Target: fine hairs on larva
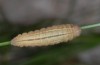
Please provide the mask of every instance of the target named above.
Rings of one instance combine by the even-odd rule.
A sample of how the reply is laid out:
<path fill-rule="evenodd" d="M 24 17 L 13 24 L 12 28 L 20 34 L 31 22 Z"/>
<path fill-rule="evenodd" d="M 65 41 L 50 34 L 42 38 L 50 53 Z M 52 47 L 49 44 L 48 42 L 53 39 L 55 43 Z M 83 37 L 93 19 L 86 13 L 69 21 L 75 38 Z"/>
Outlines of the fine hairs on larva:
<path fill-rule="evenodd" d="M 80 35 L 81 31 L 80 27 L 76 25 L 72 24 L 64 24 L 66 25 L 62 24 L 64 25 L 56 25 L 51 27 L 43 28 L 39 30 L 33 31 L 31 31 L 27 33 L 20 34 L 13 39 L 11 40 L 11 44 L 15 46 L 24 47 L 30 47 L 41 46 L 45 46 L 57 44 L 62 42 L 66 42 L 72 40 L 74 38 L 78 37 Z"/>

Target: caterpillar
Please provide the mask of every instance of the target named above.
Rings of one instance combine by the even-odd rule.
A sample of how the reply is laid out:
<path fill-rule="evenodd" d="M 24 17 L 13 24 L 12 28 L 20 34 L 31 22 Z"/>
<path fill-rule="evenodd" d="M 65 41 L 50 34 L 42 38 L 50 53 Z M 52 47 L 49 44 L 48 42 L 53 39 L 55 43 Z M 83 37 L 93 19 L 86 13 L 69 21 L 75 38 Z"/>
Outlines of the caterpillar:
<path fill-rule="evenodd" d="M 24 47 L 30 47 L 41 46 L 45 46 L 57 44 L 62 42 L 66 42 L 72 40 L 74 38 L 78 37 L 80 35 L 81 31 L 80 27 L 76 25 L 72 24 L 63 24 L 61 25 L 57 25 L 45 28 L 43 28 L 39 30 L 31 31 L 27 33 L 20 34 L 11 40 L 11 44 L 15 46 Z"/>

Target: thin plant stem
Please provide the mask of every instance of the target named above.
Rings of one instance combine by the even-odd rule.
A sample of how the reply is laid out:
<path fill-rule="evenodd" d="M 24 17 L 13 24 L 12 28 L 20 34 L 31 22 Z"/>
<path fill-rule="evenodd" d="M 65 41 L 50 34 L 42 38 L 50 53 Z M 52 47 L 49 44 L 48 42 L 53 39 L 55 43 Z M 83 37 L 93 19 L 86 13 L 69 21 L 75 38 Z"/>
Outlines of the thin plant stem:
<path fill-rule="evenodd" d="M 82 26 L 81 29 L 87 29 L 96 27 L 100 26 L 100 23 L 96 23 L 98 24 L 86 25 L 88 26 Z"/>
<path fill-rule="evenodd" d="M 83 26 L 82 25 L 81 29 L 87 29 L 96 27 L 100 26 L 100 23 L 98 23 L 96 24 L 89 25 Z M 0 46 L 6 46 L 11 44 L 11 42 L 9 41 L 5 42 L 0 43 Z"/>
<path fill-rule="evenodd" d="M 1 43 L 0 42 L 0 46 L 5 46 L 10 45 L 10 41 L 5 42 Z"/>

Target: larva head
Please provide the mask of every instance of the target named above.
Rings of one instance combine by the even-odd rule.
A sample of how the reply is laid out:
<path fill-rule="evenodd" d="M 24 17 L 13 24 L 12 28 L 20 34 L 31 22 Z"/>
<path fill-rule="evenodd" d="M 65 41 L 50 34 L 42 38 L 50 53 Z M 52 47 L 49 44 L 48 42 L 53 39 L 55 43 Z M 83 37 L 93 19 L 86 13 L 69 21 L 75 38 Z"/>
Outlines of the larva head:
<path fill-rule="evenodd" d="M 58 25 L 46 28 L 43 28 L 39 30 L 28 32 L 30 33 L 24 33 L 19 35 L 14 38 L 11 42 L 12 45 L 21 47 L 26 46 L 27 47 L 28 46 L 32 47 L 37 46 L 44 46 L 57 44 L 61 42 L 66 42 L 73 39 L 74 38 L 80 35 L 81 30 L 80 27 L 79 27 L 76 25 L 71 24 L 68 24 L 64 25 Z"/>
<path fill-rule="evenodd" d="M 71 24 L 71 26 L 73 30 L 74 33 L 72 33 L 76 36 L 80 36 L 81 32 L 81 30 L 79 26 L 77 25 L 75 25 Z"/>

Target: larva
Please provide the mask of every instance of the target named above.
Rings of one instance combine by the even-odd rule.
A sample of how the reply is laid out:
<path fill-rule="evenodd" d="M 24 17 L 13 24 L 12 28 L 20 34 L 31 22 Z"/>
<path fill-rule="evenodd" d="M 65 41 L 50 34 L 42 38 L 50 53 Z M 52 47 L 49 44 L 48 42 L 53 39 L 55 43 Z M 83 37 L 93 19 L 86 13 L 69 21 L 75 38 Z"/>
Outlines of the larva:
<path fill-rule="evenodd" d="M 56 25 L 51 27 L 43 28 L 39 30 L 33 31 L 26 33 L 20 34 L 13 39 L 12 38 L 11 44 L 15 46 L 24 47 L 22 46 L 28 47 L 28 46 L 32 47 L 39 46 L 44 46 L 57 44 L 62 42 L 66 42 L 73 39 L 74 38 L 75 38 L 80 35 L 81 30 L 80 27 L 76 26 L 78 25 L 68 24 L 63 25 L 65 24 L 61 25 Z"/>

